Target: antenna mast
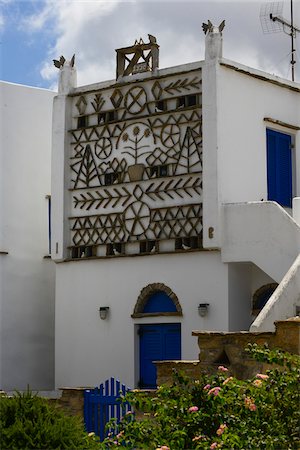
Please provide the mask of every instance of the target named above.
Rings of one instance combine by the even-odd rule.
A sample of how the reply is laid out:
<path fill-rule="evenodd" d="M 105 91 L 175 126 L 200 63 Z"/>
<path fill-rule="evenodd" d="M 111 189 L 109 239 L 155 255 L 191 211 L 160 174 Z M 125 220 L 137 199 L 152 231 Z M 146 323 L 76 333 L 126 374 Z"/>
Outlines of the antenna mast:
<path fill-rule="evenodd" d="M 292 72 L 292 81 L 295 81 L 296 48 L 295 50 L 294 40 L 298 31 L 299 34 L 300 29 L 294 25 L 293 12 L 293 0 L 290 0 L 290 6 L 291 22 L 289 22 L 281 16 L 281 14 L 283 7 L 283 2 L 271 3 L 265 5 L 261 9 L 260 17 L 262 28 L 264 33 L 270 33 L 282 31 L 287 34 L 291 36 L 291 61 L 290 61 Z M 285 28 L 288 28 L 288 32 L 285 31 Z"/>

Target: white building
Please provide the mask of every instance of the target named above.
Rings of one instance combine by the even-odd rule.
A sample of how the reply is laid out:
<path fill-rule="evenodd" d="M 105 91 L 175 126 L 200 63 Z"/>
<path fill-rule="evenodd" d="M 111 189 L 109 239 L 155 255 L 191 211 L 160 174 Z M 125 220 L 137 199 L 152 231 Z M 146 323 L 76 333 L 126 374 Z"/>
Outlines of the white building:
<path fill-rule="evenodd" d="M 222 35 L 217 27 L 207 31 L 205 61 L 158 70 L 158 46 L 154 37 L 148 45 L 140 41 L 132 47 L 117 50 L 117 80 L 76 88 L 75 68 L 67 63 L 60 68 L 60 89 L 54 103 L 52 182 L 53 214 L 52 257 L 56 262 L 56 343 L 55 386 L 95 385 L 113 375 L 129 386 L 152 387 L 155 383 L 155 371 L 152 361 L 163 359 L 197 359 L 197 349 L 191 330 L 247 330 L 251 326 L 257 329 L 272 327 L 273 319 L 294 316 L 299 294 L 300 281 L 298 263 L 289 271 L 300 250 L 300 229 L 291 216 L 292 198 L 300 195 L 299 153 L 300 85 L 224 59 L 222 55 Z M 254 323 L 254 318 L 278 283 L 279 287 Z M 198 314 L 199 303 L 208 313 Z M 99 316 L 99 309 L 108 316 L 102 321 Z M 289 289 L 288 301 L 283 299 Z"/>
<path fill-rule="evenodd" d="M 1 157 L 0 172 L 0 277 L 1 281 L 0 300 L 0 389 L 7 390 L 26 389 L 28 385 L 32 389 L 53 389 L 54 383 L 54 300 L 55 274 L 54 265 L 49 256 L 49 198 L 51 183 L 51 129 L 53 92 L 45 90 L 1 82 L 0 87 L 0 153 Z"/>

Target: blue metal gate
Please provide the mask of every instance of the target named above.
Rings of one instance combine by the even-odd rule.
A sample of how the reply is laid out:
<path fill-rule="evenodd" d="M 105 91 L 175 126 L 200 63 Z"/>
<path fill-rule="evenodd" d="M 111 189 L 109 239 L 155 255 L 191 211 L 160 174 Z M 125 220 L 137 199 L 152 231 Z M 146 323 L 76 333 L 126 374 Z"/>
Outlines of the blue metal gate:
<path fill-rule="evenodd" d="M 111 418 L 116 418 L 118 423 L 124 415 L 129 411 L 130 407 L 129 403 L 121 403 L 120 399 L 120 395 L 125 395 L 130 389 L 113 378 L 110 379 L 100 384 L 99 388 L 85 390 L 84 395 L 84 421 L 87 432 L 95 432 L 95 434 L 99 436 L 101 441 L 105 438 L 107 433 L 105 429 L 106 424 Z"/>

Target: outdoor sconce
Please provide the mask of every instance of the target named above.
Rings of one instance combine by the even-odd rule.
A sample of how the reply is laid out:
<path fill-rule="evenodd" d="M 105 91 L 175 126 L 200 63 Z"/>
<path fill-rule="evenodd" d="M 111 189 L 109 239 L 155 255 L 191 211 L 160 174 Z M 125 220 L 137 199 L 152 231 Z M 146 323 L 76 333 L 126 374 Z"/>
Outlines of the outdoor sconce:
<path fill-rule="evenodd" d="M 209 303 L 200 303 L 198 307 L 198 312 L 201 317 L 205 317 L 208 313 Z"/>
<path fill-rule="evenodd" d="M 109 307 L 105 306 L 106 307 L 100 307 L 99 310 L 99 314 L 101 319 L 104 320 L 106 319 L 109 311 Z"/>

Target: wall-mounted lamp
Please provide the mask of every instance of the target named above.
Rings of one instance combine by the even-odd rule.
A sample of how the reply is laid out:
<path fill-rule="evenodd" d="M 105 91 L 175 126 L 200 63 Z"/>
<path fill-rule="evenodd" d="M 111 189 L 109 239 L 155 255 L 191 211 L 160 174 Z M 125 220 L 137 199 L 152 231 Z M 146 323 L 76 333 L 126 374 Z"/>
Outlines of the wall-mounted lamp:
<path fill-rule="evenodd" d="M 205 317 L 208 313 L 209 303 L 200 303 L 198 307 L 198 312 L 201 317 Z"/>
<path fill-rule="evenodd" d="M 100 307 L 99 310 L 99 314 L 101 319 L 104 320 L 106 319 L 109 311 L 109 307 L 105 306 L 106 307 Z"/>

